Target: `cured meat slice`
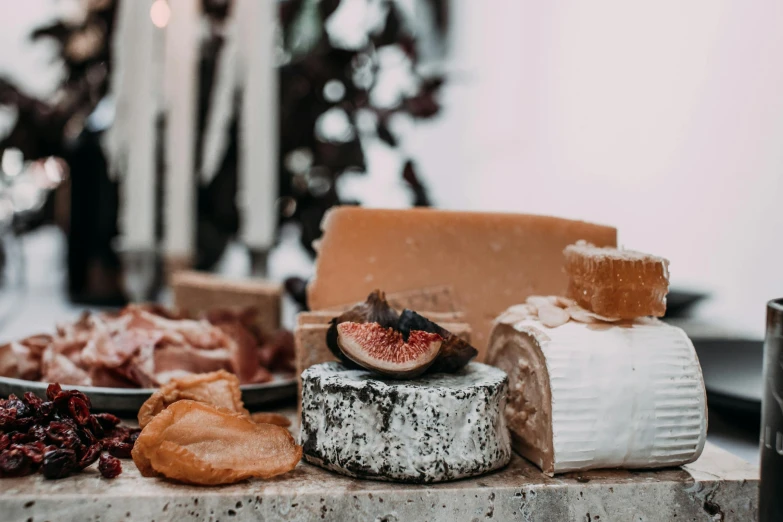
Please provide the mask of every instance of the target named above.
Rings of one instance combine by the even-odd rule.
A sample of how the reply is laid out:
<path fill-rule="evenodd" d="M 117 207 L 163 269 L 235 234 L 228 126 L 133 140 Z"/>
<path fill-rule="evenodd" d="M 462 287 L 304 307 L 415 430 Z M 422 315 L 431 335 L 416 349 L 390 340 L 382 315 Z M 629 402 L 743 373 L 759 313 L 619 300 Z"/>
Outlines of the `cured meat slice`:
<path fill-rule="evenodd" d="M 162 475 L 168 478 L 191 484 L 206 485 L 228 484 L 251 478 L 267 478 L 293 470 L 301 458 L 302 448 L 297 445 L 293 437 L 285 428 L 269 424 L 256 424 L 248 416 L 220 409 L 197 401 L 183 400 L 172 405 L 153 419 L 142 431 L 135 443 L 132 454 L 135 463 L 144 476 Z"/>
<path fill-rule="evenodd" d="M 44 352 L 42 360 L 42 379 L 46 381 L 72 385 L 93 385 L 87 372 L 80 368 L 66 356 L 56 353 L 53 349 L 49 348 Z"/>
<path fill-rule="evenodd" d="M 303 372 L 302 417 L 301 437 L 305 458 L 309 462 L 345 475 L 382 480 L 423 483 L 440 482 L 478 475 L 503 467 L 509 462 L 511 451 L 508 432 L 503 415 L 507 389 L 507 376 L 502 371 L 480 363 L 471 363 L 454 374 L 439 373 L 405 381 L 378 379 L 374 373 L 364 370 L 350 370 L 338 362 L 317 364 Z"/>
<path fill-rule="evenodd" d="M 539 319 L 519 315 L 518 305 L 501 315 L 490 337 L 488 361 L 509 374 L 509 393 L 506 415 L 514 449 L 549 474 L 600 468 L 656 468 L 680 465 L 696 460 L 702 452 L 706 439 L 707 415 L 704 382 L 694 347 L 683 331 L 657 320 L 642 318 L 632 322 L 587 324 L 574 321 L 550 328 Z"/>
<path fill-rule="evenodd" d="M 222 370 L 229 370 L 231 366 L 231 355 L 227 349 L 202 350 L 193 348 L 189 346 L 166 345 L 154 350 L 154 367 L 157 374 L 179 370 L 191 373 L 205 373 Z"/>
<path fill-rule="evenodd" d="M 176 402 L 182 400 L 188 400 L 201 402 L 233 412 L 249 416 L 249 412 L 245 409 L 242 400 L 238 380 L 236 376 L 223 370 L 207 374 L 193 375 L 173 380 L 156 391 L 141 407 L 138 414 L 139 425 L 143 428 L 159 413 Z"/>

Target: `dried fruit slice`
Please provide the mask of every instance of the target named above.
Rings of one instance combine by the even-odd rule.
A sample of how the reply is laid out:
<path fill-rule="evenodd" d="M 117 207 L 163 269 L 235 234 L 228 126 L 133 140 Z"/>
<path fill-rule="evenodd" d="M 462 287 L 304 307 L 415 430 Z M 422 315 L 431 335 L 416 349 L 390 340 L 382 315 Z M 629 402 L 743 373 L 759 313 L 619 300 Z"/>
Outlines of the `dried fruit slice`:
<path fill-rule="evenodd" d="M 386 328 L 377 323 L 366 323 L 344 322 L 337 325 L 337 342 L 342 353 L 360 366 L 393 378 L 411 378 L 422 374 L 433 362 L 439 353 L 443 339 L 440 335 L 417 330 L 410 331 L 406 342 L 402 333 L 390 328 Z"/>
<path fill-rule="evenodd" d="M 174 379 L 154 393 L 141 407 L 138 414 L 139 426 L 143 428 L 159 413 L 174 403 L 180 400 L 189 400 L 198 401 L 241 414 L 249 415 L 242 401 L 238 378 L 234 375 L 221 369 L 220 371 L 183 377 L 178 379 Z"/>
<path fill-rule="evenodd" d="M 668 261 L 663 258 L 633 251 L 613 248 L 599 248 L 581 241 L 564 249 L 566 271 L 569 277 L 569 295 L 575 299 L 580 306 L 599 315 L 612 318 L 629 319 L 645 316 L 664 316 L 666 309 L 666 296 L 669 284 Z"/>
<path fill-rule="evenodd" d="M 411 332 L 417 330 L 437 334 L 444 338 L 435 362 L 426 370 L 431 373 L 443 372 L 452 373 L 462 368 L 478 354 L 477 350 L 472 346 L 449 331 L 417 313 L 406 309 L 401 313 L 398 327 L 405 339 Z"/>
<path fill-rule="evenodd" d="M 283 427 L 287 427 L 291 426 L 291 421 L 285 416 L 279 413 L 257 412 L 250 415 L 252 421 L 258 424 L 271 424 Z"/>
<path fill-rule="evenodd" d="M 341 351 L 338 342 L 337 325 L 346 322 L 350 322 L 362 324 L 369 323 L 376 323 L 385 328 L 392 328 L 397 329 L 399 320 L 399 314 L 391 308 L 386 299 L 385 293 L 379 290 L 375 290 L 370 294 L 365 302 L 355 306 L 332 320 L 327 335 L 327 345 L 334 355 L 349 367 L 356 367 L 356 364 Z"/>
<path fill-rule="evenodd" d="M 294 469 L 301 458 L 302 448 L 297 445 L 293 437 L 285 428 L 269 424 L 256 424 L 247 416 L 190 400 L 181 400 L 170 406 L 152 419 L 139 436 L 133 450 L 133 459 L 143 476 L 163 475 L 168 478 L 191 484 L 212 485 L 233 483 L 250 478 L 268 478 Z"/>

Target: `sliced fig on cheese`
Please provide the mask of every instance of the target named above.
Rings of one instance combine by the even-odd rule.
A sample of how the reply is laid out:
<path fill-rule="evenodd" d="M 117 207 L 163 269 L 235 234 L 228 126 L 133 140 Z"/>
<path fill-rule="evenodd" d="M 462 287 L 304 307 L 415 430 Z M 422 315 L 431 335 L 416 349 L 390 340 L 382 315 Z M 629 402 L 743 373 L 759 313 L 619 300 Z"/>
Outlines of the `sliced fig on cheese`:
<path fill-rule="evenodd" d="M 360 366 L 386 376 L 401 379 L 416 377 L 425 372 L 435 360 L 440 351 L 443 339 L 439 334 L 426 332 L 418 330 L 410 331 L 406 340 L 401 333 L 392 328 L 386 328 L 377 323 L 368 323 L 344 322 L 336 325 L 337 343 L 342 354 Z"/>
<path fill-rule="evenodd" d="M 362 324 L 369 323 L 375 323 L 384 328 L 398 328 L 399 315 L 386 301 L 385 293 L 379 290 L 375 290 L 370 294 L 365 302 L 357 305 L 332 320 L 327 335 L 327 346 L 334 355 L 348 366 L 355 366 L 352 361 L 343 354 L 338 344 L 338 338 L 337 325 L 346 322 L 350 322 Z"/>
<path fill-rule="evenodd" d="M 405 309 L 400 316 L 398 328 L 405 338 L 413 331 L 422 331 L 437 334 L 444 339 L 439 353 L 436 359 L 428 370 L 429 374 L 441 372 L 452 373 L 462 368 L 478 354 L 477 350 L 467 342 L 435 323 L 413 311 Z"/>

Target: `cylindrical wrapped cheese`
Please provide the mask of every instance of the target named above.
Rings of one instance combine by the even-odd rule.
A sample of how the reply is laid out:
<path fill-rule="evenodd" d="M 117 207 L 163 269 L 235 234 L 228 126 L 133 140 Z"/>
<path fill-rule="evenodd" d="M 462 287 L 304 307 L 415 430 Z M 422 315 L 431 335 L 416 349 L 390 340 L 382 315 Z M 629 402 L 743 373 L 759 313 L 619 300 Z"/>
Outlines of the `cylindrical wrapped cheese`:
<path fill-rule="evenodd" d="M 498 319 L 490 338 L 488 362 L 508 372 L 510 389 L 506 415 L 514 449 L 537 465 L 547 474 L 598 468 L 657 468 L 684 464 L 698 459 L 705 444 L 707 423 L 706 396 L 701 369 L 692 343 L 682 330 L 653 319 L 638 319 L 632 322 L 587 324 L 573 321 L 550 329 L 534 318 L 520 318 L 508 313 Z"/>
<path fill-rule="evenodd" d="M 381 380 L 369 371 L 347 369 L 339 363 L 330 362 L 312 366 L 302 374 L 302 418 L 301 441 L 306 461 L 346 475 L 373 479 L 423 483 L 440 482 L 478 475 L 503 467 L 509 462 L 511 453 L 509 437 L 503 414 L 507 389 L 507 378 L 504 372 L 481 363 L 471 363 L 457 373 L 425 375 L 413 380 Z"/>

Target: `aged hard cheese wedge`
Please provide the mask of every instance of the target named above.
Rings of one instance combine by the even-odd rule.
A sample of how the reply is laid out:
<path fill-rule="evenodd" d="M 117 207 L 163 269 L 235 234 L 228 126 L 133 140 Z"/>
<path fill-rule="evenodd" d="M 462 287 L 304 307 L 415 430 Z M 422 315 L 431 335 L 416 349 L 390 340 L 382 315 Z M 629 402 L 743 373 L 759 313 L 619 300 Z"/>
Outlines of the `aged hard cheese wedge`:
<path fill-rule="evenodd" d="M 370 372 L 362 370 L 349 370 L 338 363 L 323 363 L 309 368 L 302 375 L 303 384 L 301 440 L 306 461 L 346 475 L 371 479 L 423 483 L 447 481 L 482 474 L 505 466 L 510 460 L 510 442 L 503 414 L 508 381 L 504 372 L 480 363 L 471 363 L 455 374 L 435 374 L 408 381 L 380 380 Z"/>
<path fill-rule="evenodd" d="M 508 372 L 510 389 L 506 415 L 514 449 L 550 474 L 598 468 L 655 468 L 685 464 L 698 458 L 705 444 L 707 420 L 703 378 L 693 345 L 683 331 L 654 319 L 638 319 L 631 323 L 609 324 L 584 324 L 573 320 L 555 328 L 548 328 L 536 319 L 525 318 L 517 321 L 518 314 L 510 308 L 499 320 L 491 334 L 488 362 Z"/>
<path fill-rule="evenodd" d="M 383 210 L 342 207 L 331 211 L 323 222 L 324 233 L 317 260 L 315 277 L 308 287 L 308 302 L 313 310 L 324 309 L 339 305 L 363 300 L 373 289 L 382 288 L 388 293 L 438 285 L 451 285 L 473 331 L 473 343 L 482 359 L 494 318 L 507 307 L 535 294 L 565 294 L 568 282 L 563 267 L 563 248 L 582 239 L 598 246 L 616 246 L 615 228 L 544 216 L 440 211 L 429 209 Z"/>

